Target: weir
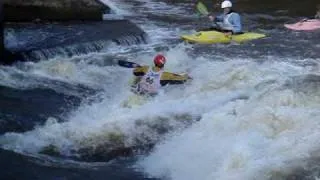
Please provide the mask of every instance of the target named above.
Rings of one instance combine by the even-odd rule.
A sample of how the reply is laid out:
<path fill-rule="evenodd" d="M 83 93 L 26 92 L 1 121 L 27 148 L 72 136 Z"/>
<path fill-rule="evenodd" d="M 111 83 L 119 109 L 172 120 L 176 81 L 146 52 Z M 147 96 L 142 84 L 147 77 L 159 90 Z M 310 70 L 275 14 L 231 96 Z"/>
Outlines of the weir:
<path fill-rule="evenodd" d="M 89 53 L 90 52 L 98 52 L 112 43 L 119 45 L 129 45 L 141 43 L 146 43 L 146 33 L 130 21 L 123 19 L 112 18 L 111 20 L 104 20 L 106 16 L 112 11 L 108 6 L 102 3 L 98 0 L 41 0 L 30 1 L 16 0 L 4 0 L 3 12 L 4 22 L 3 27 L 1 32 L 5 31 L 4 40 L 2 38 L 2 50 L 7 52 L 1 62 L 5 64 L 10 64 L 16 61 L 36 61 L 51 58 L 57 56 L 71 56 Z"/>
<path fill-rule="evenodd" d="M 3 35 L 4 37 L 3 30 L 3 4 L 1 0 L 0 2 L 0 55 L 1 53 L 0 57 L 1 61 L 4 59 L 4 39 Z"/>
<path fill-rule="evenodd" d="M 39 61 L 37 60 L 52 58 L 58 55 L 64 57 L 68 57 L 93 52 L 97 52 L 107 47 L 111 44 L 122 45 L 129 45 L 142 43 L 146 43 L 146 35 L 143 31 L 128 20 L 110 20 L 110 21 L 65 23 L 55 24 L 31 24 L 7 25 L 7 29 L 10 29 L 11 36 L 17 37 L 14 39 L 19 42 L 6 47 L 16 56 L 28 61 Z M 38 34 L 35 36 L 32 34 L 34 33 Z"/>

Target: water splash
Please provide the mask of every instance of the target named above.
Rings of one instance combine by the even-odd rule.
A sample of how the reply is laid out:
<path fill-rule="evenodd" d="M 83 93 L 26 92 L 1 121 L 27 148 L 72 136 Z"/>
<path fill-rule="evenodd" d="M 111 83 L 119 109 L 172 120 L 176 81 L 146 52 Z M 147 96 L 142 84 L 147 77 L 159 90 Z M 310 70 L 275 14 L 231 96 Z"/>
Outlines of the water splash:
<path fill-rule="evenodd" d="M 123 8 L 118 8 L 125 5 L 123 4 L 119 5 L 118 2 L 116 2 L 108 0 L 98 0 L 100 1 L 106 5 L 111 8 L 111 12 L 115 14 L 122 15 L 130 15 L 131 13 L 127 10 L 126 10 Z"/>
<path fill-rule="evenodd" d="M 211 67 L 207 64 L 198 71 L 199 75 L 210 72 L 212 79 L 205 80 L 206 84 L 197 90 L 205 91 L 213 95 L 207 97 L 213 101 L 213 97 L 219 95 L 215 92 L 226 91 L 234 91 L 242 89 L 247 91 L 248 98 L 235 100 L 207 110 L 202 115 L 201 121 L 184 131 L 168 136 L 166 140 L 156 146 L 155 150 L 148 156 L 140 160 L 138 167 L 152 176 L 173 179 L 257 179 L 267 179 L 280 171 L 284 173 L 296 166 L 304 163 L 304 159 L 312 157 L 312 153 L 320 148 L 318 143 L 320 123 L 319 94 L 317 90 L 305 92 L 300 90 L 305 88 L 312 89 L 317 86 L 306 86 L 315 82 L 309 78 L 305 78 L 303 74 L 308 73 L 307 69 L 281 62 L 257 64 L 250 62 L 243 62 L 237 63 L 229 62 L 214 63 L 215 67 Z M 294 83 L 296 87 L 286 85 L 296 76 L 301 76 L 305 85 Z M 315 76 L 318 81 L 320 76 Z"/>

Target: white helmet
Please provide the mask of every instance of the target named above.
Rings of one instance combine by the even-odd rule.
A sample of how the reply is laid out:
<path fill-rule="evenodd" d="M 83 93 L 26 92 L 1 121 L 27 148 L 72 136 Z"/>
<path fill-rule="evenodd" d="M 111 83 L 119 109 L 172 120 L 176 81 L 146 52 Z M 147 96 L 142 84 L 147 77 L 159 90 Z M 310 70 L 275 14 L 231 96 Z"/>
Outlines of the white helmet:
<path fill-rule="evenodd" d="M 231 1 L 227 0 L 226 0 L 222 2 L 221 7 L 222 9 L 227 8 L 233 7 L 232 6 L 232 5 Z"/>

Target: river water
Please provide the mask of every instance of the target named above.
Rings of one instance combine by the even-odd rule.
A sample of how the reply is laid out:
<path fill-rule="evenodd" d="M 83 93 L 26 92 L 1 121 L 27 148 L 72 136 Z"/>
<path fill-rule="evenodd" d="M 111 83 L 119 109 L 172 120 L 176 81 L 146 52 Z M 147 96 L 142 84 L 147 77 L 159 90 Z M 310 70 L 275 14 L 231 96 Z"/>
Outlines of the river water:
<path fill-rule="evenodd" d="M 319 162 L 320 130 L 320 32 L 295 32 L 284 28 L 283 24 L 297 21 L 314 14 L 316 1 L 256 1 L 244 0 L 234 1 L 236 5 L 235 9 L 241 13 L 245 30 L 267 34 L 267 37 L 242 44 L 193 45 L 184 43 L 179 39 L 179 35 L 193 33 L 194 29 L 209 26 L 207 19 L 197 16 L 193 8 L 193 1 L 119 0 L 103 0 L 117 13 L 135 23 L 148 34 L 148 43 L 139 45 L 121 46 L 111 43 L 99 52 L 67 58 L 59 56 L 46 60 L 35 62 L 23 62 L 12 65 L 0 67 L 1 110 L 0 115 L 0 139 L 1 179 L 132 179 L 212 180 L 249 179 L 315 179 L 320 177 Z M 153 56 L 159 52 L 165 54 L 168 59 L 166 69 L 171 72 L 188 72 L 194 79 L 184 85 L 166 87 L 160 95 L 140 105 L 133 103 L 132 108 L 123 105 L 132 95 L 129 90 L 129 83 L 132 77 L 132 69 L 116 66 L 116 60 L 123 59 L 143 64 L 151 64 Z M 216 2 L 204 1 L 208 7 L 217 6 Z"/>

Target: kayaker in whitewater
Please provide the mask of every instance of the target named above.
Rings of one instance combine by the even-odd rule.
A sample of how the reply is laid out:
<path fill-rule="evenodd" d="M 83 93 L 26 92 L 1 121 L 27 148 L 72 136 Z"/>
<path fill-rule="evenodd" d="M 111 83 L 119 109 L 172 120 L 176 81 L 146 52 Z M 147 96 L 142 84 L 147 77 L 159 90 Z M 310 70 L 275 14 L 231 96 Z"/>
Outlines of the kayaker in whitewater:
<path fill-rule="evenodd" d="M 242 29 L 241 18 L 239 14 L 232 10 L 232 2 L 228 0 L 226 0 L 222 2 L 221 7 L 223 9 L 223 13 L 221 15 L 214 17 L 216 16 L 209 16 L 209 19 L 214 22 L 215 22 L 215 26 L 212 27 L 211 30 L 216 30 L 224 32 L 227 34 L 231 35 L 232 34 L 240 34 L 242 33 Z"/>
<path fill-rule="evenodd" d="M 166 72 L 164 72 L 164 66 L 166 62 L 166 58 L 163 55 L 160 54 L 156 55 L 153 61 L 154 61 L 154 65 L 153 67 L 149 66 L 142 66 L 136 67 L 133 71 L 135 78 L 134 83 L 133 81 L 132 91 L 138 94 L 143 95 L 152 95 L 150 96 L 156 95 L 161 87 L 166 85 L 169 84 L 181 84 L 185 83 L 188 79 L 192 79 L 187 75 L 182 75 Z"/>

